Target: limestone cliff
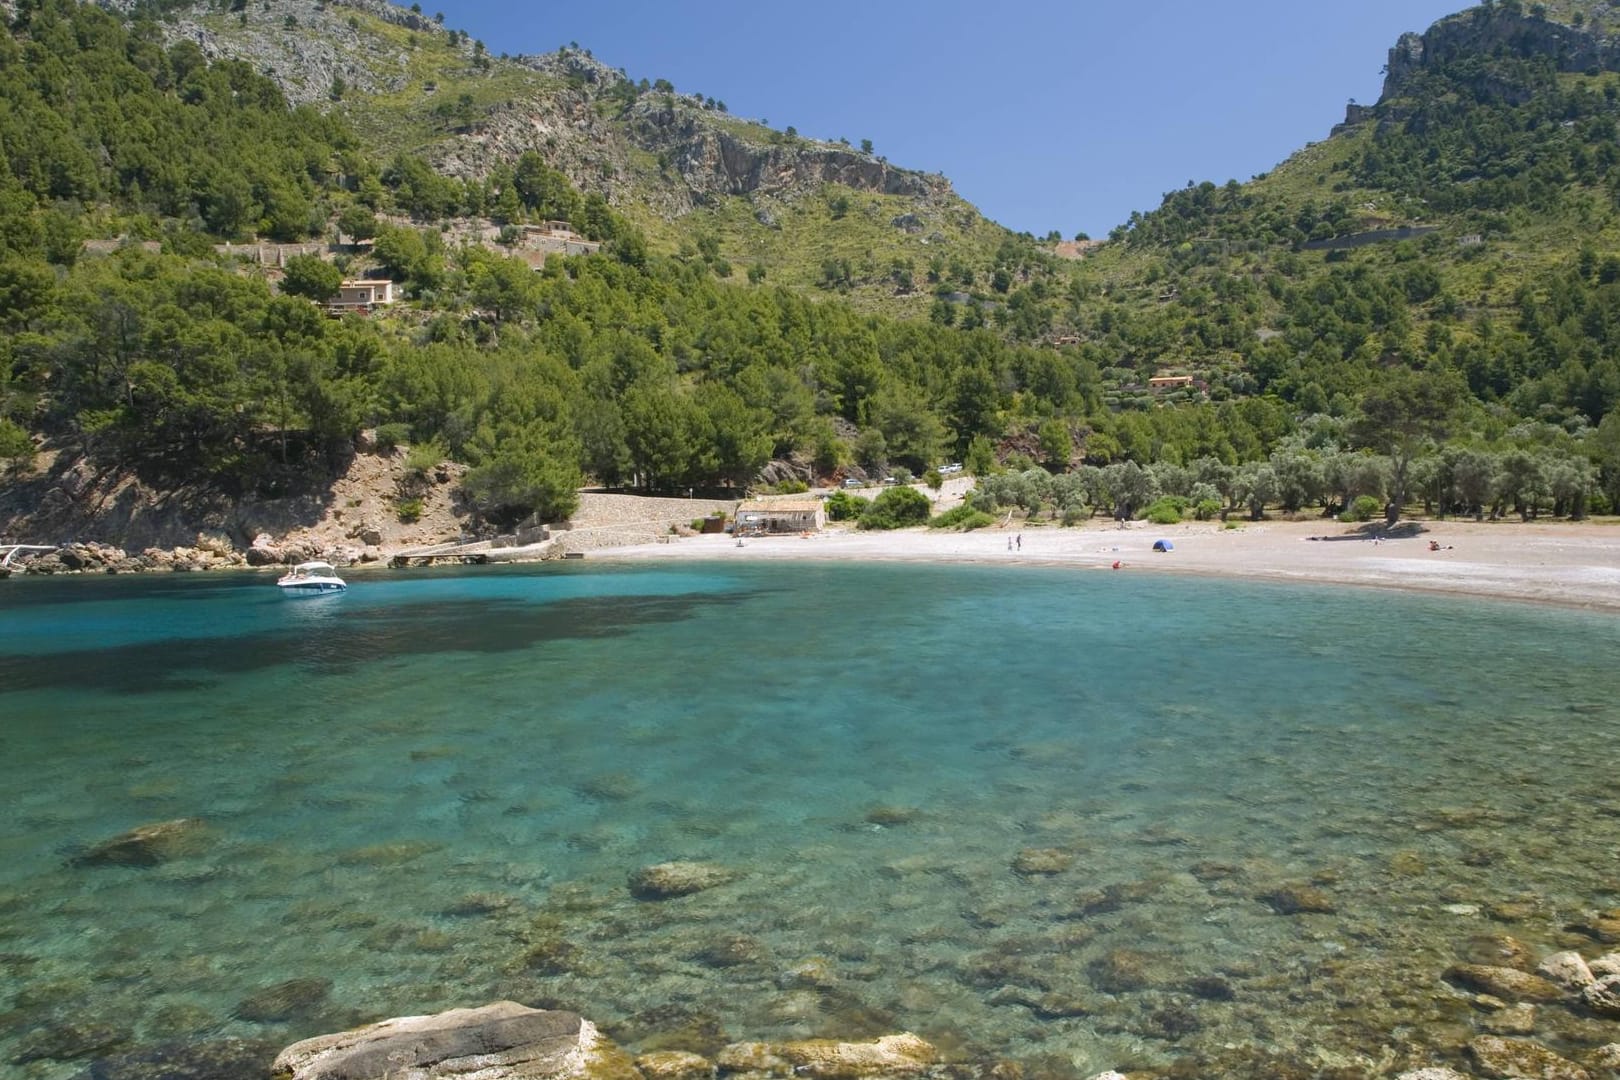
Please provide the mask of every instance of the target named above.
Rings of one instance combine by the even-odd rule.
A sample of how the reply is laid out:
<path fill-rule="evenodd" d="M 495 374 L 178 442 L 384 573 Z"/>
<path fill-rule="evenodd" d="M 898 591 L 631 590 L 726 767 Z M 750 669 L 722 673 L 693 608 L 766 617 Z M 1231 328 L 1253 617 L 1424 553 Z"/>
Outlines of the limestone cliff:
<path fill-rule="evenodd" d="M 1599 24 L 1585 22 L 1577 26 L 1502 5 L 1481 6 L 1440 20 L 1424 33 L 1405 33 L 1390 51 L 1381 104 L 1404 97 L 1418 75 L 1428 69 L 1467 56 L 1491 57 L 1546 58 L 1561 72 L 1581 72 L 1593 69 L 1620 70 L 1620 44 L 1604 35 Z"/>

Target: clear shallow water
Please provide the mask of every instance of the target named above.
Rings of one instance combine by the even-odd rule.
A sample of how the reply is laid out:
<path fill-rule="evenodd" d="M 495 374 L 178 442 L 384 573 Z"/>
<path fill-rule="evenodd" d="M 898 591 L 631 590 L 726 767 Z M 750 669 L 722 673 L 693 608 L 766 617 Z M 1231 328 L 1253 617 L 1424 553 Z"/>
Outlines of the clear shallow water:
<path fill-rule="evenodd" d="M 921 1033 L 963 1059 L 1015 1058 L 1055 1074 L 1200 1061 L 1229 1075 L 1348 1065 L 1378 1076 L 1402 1063 L 1449 1059 L 1480 1018 L 1438 975 L 1507 932 L 1539 952 L 1595 945 L 1565 929 L 1594 910 L 1620 905 L 1613 672 L 1620 669 L 1620 629 L 1609 616 L 1374 593 L 1028 569 L 805 566 L 589 568 L 356 576 L 347 596 L 287 602 L 260 576 L 6 582 L 0 596 L 0 1061 L 22 1076 L 77 1076 L 95 1055 L 228 1037 L 284 1042 L 364 1020 L 496 999 L 578 1008 L 635 1050 L 674 1045 L 709 1051 L 726 1039 Z M 194 817 L 208 824 L 200 849 L 153 868 L 74 864 L 86 847 L 142 823 Z M 664 903 L 634 900 L 625 883 L 636 868 L 674 858 L 718 863 L 740 874 L 735 883 Z M 1571 1053 L 1617 1032 L 1549 1008 L 1540 1034 Z M 1308 885 L 1334 910 L 1281 916 L 1261 897 Z M 62 1025 L 88 1016 L 106 1030 L 69 1039 Z M 266 1007 L 262 990 L 303 979 Z"/>

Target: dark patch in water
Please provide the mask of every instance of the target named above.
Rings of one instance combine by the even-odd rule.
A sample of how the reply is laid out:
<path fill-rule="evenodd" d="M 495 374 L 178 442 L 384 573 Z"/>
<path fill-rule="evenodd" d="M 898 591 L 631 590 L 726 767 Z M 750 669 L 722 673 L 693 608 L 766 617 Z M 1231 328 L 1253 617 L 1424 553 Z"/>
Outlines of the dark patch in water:
<path fill-rule="evenodd" d="M 619 596 L 566 599 L 544 604 L 508 600 L 444 601 L 379 608 L 348 607 L 323 624 L 318 635 L 294 630 L 178 642 L 170 640 L 38 655 L 0 655 L 0 692 L 70 687 L 122 693 L 137 693 L 209 687 L 208 675 L 227 677 L 293 663 L 317 675 L 342 674 L 380 659 L 458 652 L 498 653 L 520 651 L 546 641 L 608 638 L 627 634 L 642 626 L 682 622 L 700 608 L 739 602 L 752 594 L 730 593 L 721 595 Z"/>

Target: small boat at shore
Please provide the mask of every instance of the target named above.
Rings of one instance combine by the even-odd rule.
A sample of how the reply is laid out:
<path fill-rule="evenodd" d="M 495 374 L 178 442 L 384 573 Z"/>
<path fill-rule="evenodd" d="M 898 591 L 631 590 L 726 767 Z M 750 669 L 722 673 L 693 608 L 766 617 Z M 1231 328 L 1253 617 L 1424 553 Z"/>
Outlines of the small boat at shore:
<path fill-rule="evenodd" d="M 322 561 L 309 561 L 297 565 L 289 572 L 278 580 L 277 584 L 284 596 L 312 596 L 343 592 L 347 587 L 345 582 L 337 576 L 335 568 L 329 563 Z"/>

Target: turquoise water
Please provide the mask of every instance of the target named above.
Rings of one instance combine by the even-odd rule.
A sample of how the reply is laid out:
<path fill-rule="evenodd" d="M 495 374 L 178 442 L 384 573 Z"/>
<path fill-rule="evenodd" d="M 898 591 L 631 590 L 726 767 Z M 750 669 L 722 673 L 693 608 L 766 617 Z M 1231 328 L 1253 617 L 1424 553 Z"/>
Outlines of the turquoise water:
<path fill-rule="evenodd" d="M 9 1076 L 75 1077 L 95 1058 L 237 1038 L 273 1045 L 374 1018 L 510 999 L 581 1010 L 630 1047 L 712 1050 L 723 1040 L 918 1032 L 961 1060 L 1016 1059 L 1053 1076 L 1201 1061 L 1212 1076 L 1342 1067 L 1382 1076 L 1408 1062 L 1450 1061 L 1482 1017 L 1438 975 L 1510 934 L 1534 951 L 1606 951 L 1567 928 L 1620 901 L 1613 672 L 1620 669 L 1620 627 L 1606 615 L 1392 594 L 1026 568 L 786 566 L 590 567 L 355 576 L 346 596 L 284 601 L 263 576 L 180 576 L 4 582 L 0 602 L 0 1063 Z M 124 829 L 178 818 L 202 818 L 207 831 L 178 856 L 151 867 L 85 866 L 75 857 Z M 625 882 L 637 868 L 671 859 L 717 863 L 738 875 L 732 883 L 666 902 L 635 900 Z M 1614 1037 L 1553 1006 L 1537 1033 L 1569 1053 Z M 1267 899 L 1285 888 L 1314 890 L 1332 910 L 1280 915 Z"/>

